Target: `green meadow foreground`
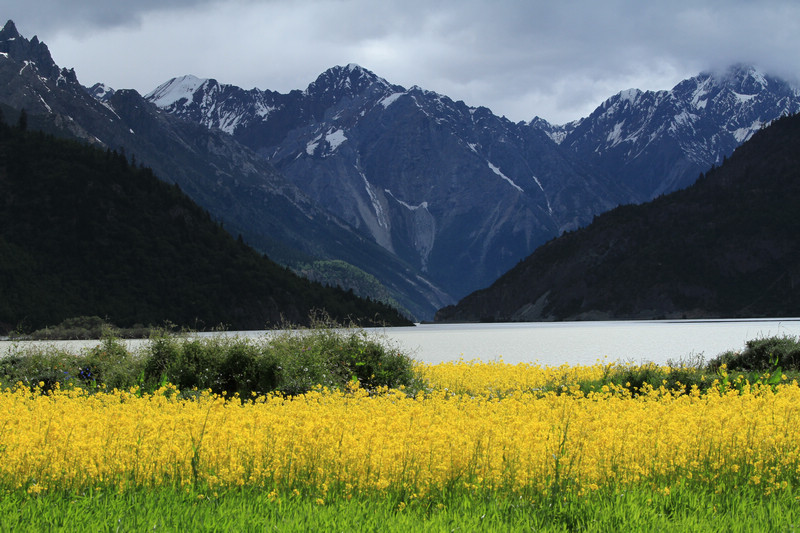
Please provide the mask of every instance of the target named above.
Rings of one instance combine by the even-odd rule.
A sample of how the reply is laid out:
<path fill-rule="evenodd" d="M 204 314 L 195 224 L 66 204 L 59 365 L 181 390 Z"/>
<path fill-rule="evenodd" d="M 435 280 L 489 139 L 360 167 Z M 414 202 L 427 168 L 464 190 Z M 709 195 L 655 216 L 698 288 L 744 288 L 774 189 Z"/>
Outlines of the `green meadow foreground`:
<path fill-rule="evenodd" d="M 797 382 L 798 342 L 788 337 L 751 341 L 744 352 L 724 354 L 706 364 L 563 366 L 559 367 L 466 361 L 424 366 L 358 330 L 315 329 L 258 339 L 155 336 L 141 353 L 131 354 L 112 337 L 81 354 L 66 354 L 54 348 L 20 349 L 0 360 L 0 493 L 0 531 L 218 531 L 227 530 L 490 531 L 529 530 L 790 531 L 800 527 L 800 387 Z"/>

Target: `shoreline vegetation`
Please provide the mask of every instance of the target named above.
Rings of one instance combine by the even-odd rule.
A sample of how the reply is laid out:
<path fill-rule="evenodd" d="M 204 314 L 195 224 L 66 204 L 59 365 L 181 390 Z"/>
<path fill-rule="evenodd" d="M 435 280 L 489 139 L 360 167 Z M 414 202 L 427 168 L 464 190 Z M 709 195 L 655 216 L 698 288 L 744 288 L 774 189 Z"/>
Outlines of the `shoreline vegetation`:
<path fill-rule="evenodd" d="M 260 530 L 277 527 L 282 530 L 446 531 L 573 530 L 789 530 L 800 526 L 800 339 L 784 336 L 749 341 L 742 352 L 726 352 L 706 362 L 699 358 L 662 365 L 601 363 L 589 366 L 545 366 L 461 360 L 433 365 L 419 364 L 372 333 L 319 321 L 308 328 L 278 332 L 258 338 L 231 336 L 198 337 L 159 330 L 135 353 L 111 334 L 77 354 L 48 345 L 20 345 L 0 361 L 0 530 Z"/>
<path fill-rule="evenodd" d="M 107 320 L 97 316 L 79 316 L 63 320 L 59 325 L 49 326 L 35 330 L 29 333 L 14 331 L 9 332 L 6 340 L 47 340 L 51 341 L 60 340 L 97 340 L 112 337 L 123 339 L 146 339 L 159 329 L 167 331 L 177 331 L 176 327 L 168 324 L 160 328 L 138 324 L 123 328 L 118 327 Z"/>

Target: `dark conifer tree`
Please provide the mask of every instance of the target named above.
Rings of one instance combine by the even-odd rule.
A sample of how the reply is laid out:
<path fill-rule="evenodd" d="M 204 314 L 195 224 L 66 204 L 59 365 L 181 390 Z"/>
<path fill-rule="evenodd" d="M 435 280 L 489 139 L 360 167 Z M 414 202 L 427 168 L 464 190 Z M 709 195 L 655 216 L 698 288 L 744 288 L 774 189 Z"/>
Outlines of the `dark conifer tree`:
<path fill-rule="evenodd" d="M 18 127 L 21 131 L 25 131 L 27 130 L 28 122 L 28 116 L 26 110 L 23 108 L 20 113 L 18 120 Z"/>

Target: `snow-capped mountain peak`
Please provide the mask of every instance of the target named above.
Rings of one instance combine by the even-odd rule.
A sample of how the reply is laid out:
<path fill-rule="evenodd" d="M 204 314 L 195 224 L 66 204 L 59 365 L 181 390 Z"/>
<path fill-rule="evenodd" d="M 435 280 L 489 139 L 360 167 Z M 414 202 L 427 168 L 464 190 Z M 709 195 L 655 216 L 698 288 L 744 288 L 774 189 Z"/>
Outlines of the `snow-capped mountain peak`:
<path fill-rule="evenodd" d="M 531 121 L 530 125 L 543 131 L 560 144 L 615 174 L 644 200 L 691 184 L 701 172 L 718 162 L 762 127 L 778 117 L 800 111 L 800 90 L 779 79 L 763 73 L 754 66 L 738 64 L 720 72 L 706 72 L 682 81 L 669 91 L 642 91 L 634 89 L 620 92 L 604 102 L 588 117 L 564 126 L 553 126 L 540 119 Z"/>
<path fill-rule="evenodd" d="M 768 88 L 770 84 L 767 76 L 756 67 L 751 65 L 737 64 L 720 73 L 716 73 L 711 75 L 720 87 L 726 87 L 738 93 L 745 94 L 755 94 Z"/>
<path fill-rule="evenodd" d="M 173 78 L 158 87 L 144 97 L 149 100 L 159 107 L 164 108 L 171 106 L 182 99 L 191 101 L 195 92 L 209 80 L 196 77 L 192 75 L 186 75 Z"/>

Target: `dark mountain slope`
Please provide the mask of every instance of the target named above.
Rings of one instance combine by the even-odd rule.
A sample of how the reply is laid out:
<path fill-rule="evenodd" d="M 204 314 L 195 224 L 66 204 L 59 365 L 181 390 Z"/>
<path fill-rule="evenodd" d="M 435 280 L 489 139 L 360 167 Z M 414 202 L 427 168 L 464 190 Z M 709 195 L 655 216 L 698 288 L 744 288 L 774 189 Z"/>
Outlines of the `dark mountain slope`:
<path fill-rule="evenodd" d="M 456 305 L 438 311 L 437 321 L 519 321 L 609 318 L 800 316 L 800 179 L 800 115 L 781 119 L 757 133 L 718 168 L 712 169 L 693 186 L 638 206 L 622 206 L 596 218 L 592 225 L 548 242 L 486 289 L 471 294 Z"/>
<path fill-rule="evenodd" d="M 236 329 L 260 329 L 285 319 L 295 323 L 305 323 L 313 309 L 325 309 L 339 320 L 350 318 L 399 324 L 406 323 L 393 309 L 302 279 L 236 240 L 176 187 L 158 180 L 150 170 L 130 164 L 125 156 L 35 132 L 27 132 L 0 124 L 0 332 L 16 327 L 37 328 L 77 315 L 100 315 L 119 325 L 174 323 L 194 327 L 211 327 L 222 323 Z"/>

